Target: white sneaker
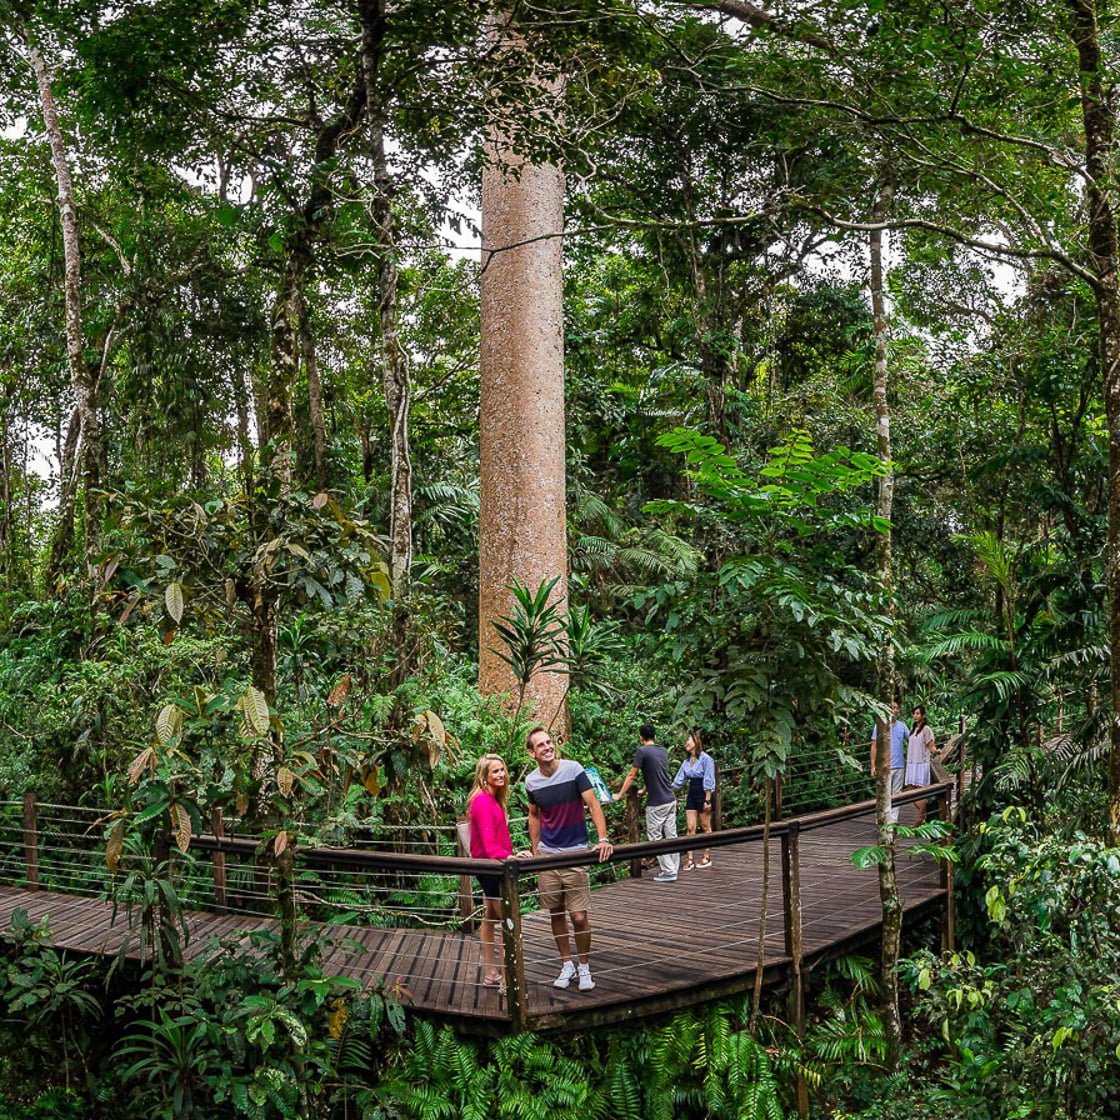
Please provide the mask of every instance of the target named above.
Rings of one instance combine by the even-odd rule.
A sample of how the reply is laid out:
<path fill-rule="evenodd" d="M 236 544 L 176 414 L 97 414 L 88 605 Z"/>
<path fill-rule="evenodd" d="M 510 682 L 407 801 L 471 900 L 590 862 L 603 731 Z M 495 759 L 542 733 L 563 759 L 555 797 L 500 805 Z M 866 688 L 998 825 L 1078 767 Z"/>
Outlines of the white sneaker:
<path fill-rule="evenodd" d="M 576 974 L 576 966 L 570 959 L 564 962 L 560 973 L 553 982 L 553 987 L 560 989 L 567 989 Z"/>
<path fill-rule="evenodd" d="M 582 991 L 589 991 L 595 989 L 595 984 L 592 977 L 589 965 L 581 963 L 578 967 L 578 988 Z"/>
<path fill-rule="evenodd" d="M 660 872 L 653 877 L 653 881 L 660 883 L 675 882 L 677 879 L 677 875 L 670 872 Z"/>

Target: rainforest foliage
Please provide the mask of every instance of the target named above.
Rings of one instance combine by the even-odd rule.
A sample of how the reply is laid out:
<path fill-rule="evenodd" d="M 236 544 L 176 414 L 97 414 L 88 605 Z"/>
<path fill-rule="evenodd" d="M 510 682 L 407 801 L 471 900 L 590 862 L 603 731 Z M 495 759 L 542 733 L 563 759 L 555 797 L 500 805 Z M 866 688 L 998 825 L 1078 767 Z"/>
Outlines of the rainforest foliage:
<path fill-rule="evenodd" d="M 0 801 L 89 807 L 112 871 L 126 866 L 150 924 L 153 964 L 140 983 L 52 947 L 49 927 L 17 914 L 0 959 L 0 1116 L 771 1118 L 796 1114 L 799 1077 L 814 1117 L 1110 1117 L 1120 1112 L 1120 719 L 1120 254 L 1116 232 L 1118 7 L 1112 0 L 824 0 L 485 4 L 466 0 L 0 1 Z M 679 754 L 685 728 L 698 727 L 721 767 L 744 768 L 724 811 L 753 823 L 780 776 L 789 813 L 869 798 L 868 731 L 890 696 L 926 706 L 939 743 L 964 730 L 970 787 L 957 828 L 958 951 L 938 958 L 927 930 L 905 931 L 902 1061 L 888 1043 L 871 962 L 850 956 L 810 982 L 811 1022 L 800 1039 L 776 1003 L 751 1027 L 750 1008 L 730 1002 L 588 1037 L 470 1040 L 410 1016 L 389 984 L 362 997 L 321 968 L 325 945 L 260 934 L 253 966 L 230 945 L 208 965 L 185 962 L 174 931 L 183 902 L 159 875 L 168 835 L 183 847 L 221 811 L 256 822 L 280 860 L 287 845 L 455 821 L 480 754 L 498 750 L 521 772 L 520 735 L 536 715 L 523 698 L 479 695 L 478 650 L 496 646 L 521 682 L 540 672 L 565 673 L 573 756 L 619 780 L 648 719 Z M 514 586 L 516 609 L 497 627 L 479 625 L 479 190 L 495 134 L 565 170 L 564 305 L 569 603 L 551 608 L 547 588 Z M 873 314 L 874 237 L 886 229 L 885 314 Z M 525 51 L 492 50 L 496 12 L 513 13 Z M 540 110 L 541 81 L 563 90 L 563 112 Z"/>

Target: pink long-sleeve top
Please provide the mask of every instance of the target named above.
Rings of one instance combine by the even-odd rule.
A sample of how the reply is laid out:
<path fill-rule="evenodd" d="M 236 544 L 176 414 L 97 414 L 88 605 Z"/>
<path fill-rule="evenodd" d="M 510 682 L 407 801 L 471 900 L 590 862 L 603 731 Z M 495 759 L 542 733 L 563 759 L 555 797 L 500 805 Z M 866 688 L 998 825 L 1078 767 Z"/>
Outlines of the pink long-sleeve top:
<path fill-rule="evenodd" d="M 512 844 L 505 811 L 492 794 L 482 789 L 471 799 L 468 810 L 470 825 L 470 853 L 472 858 L 503 859 L 512 856 Z"/>

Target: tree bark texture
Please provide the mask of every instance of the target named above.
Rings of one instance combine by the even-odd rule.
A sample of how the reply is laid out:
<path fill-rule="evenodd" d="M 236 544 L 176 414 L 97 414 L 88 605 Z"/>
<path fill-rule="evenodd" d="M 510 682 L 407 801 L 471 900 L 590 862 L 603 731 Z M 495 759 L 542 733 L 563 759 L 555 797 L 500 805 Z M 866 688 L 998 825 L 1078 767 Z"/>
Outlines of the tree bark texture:
<path fill-rule="evenodd" d="M 1108 775 L 1108 831 L 1111 844 L 1120 844 L 1120 284 L 1118 280 L 1118 241 L 1114 198 L 1116 117 L 1114 83 L 1102 54 L 1097 0 L 1070 0 L 1072 38 L 1079 57 L 1080 94 L 1085 140 L 1086 194 L 1089 216 L 1089 248 L 1097 303 L 1099 349 L 1106 417 L 1109 430 L 1107 580 L 1110 601 L 1109 634 L 1112 705 Z"/>
<path fill-rule="evenodd" d="M 300 303 L 300 335 L 301 351 L 308 384 L 309 413 L 313 432 L 313 449 L 317 486 L 320 491 L 326 490 L 328 485 L 326 465 L 326 428 L 320 379 L 308 301 L 305 296 Z"/>
<path fill-rule="evenodd" d="M 303 300 L 303 284 L 311 255 L 304 236 L 300 235 L 289 251 L 271 313 L 271 352 L 265 402 L 262 455 L 262 467 L 279 479 L 283 490 L 288 491 L 292 485 L 294 449 L 293 391 L 297 381 L 300 357 L 300 325 Z"/>
<path fill-rule="evenodd" d="M 501 644 L 491 623 L 512 611 L 513 601 L 508 589 L 514 578 L 534 590 L 544 581 L 559 578 L 553 599 L 564 608 L 567 598 L 566 474 L 562 297 L 562 246 L 564 179 L 560 167 L 528 163 L 517 157 L 497 128 L 492 134 L 482 189 L 479 652 L 481 691 L 491 695 L 517 692 L 512 673 L 495 650 Z M 526 693 L 537 719 L 565 738 L 568 726 L 564 675 L 542 671 L 532 679 Z M 521 49 L 507 26 L 502 30 L 509 50 Z M 556 94 L 542 90 L 542 104 L 554 104 Z"/>
<path fill-rule="evenodd" d="M 80 244 L 67 147 L 60 126 L 52 89 L 52 74 L 43 56 L 34 43 L 27 39 L 28 59 L 35 75 L 44 125 L 51 153 L 56 183 L 62 238 L 64 273 L 65 333 L 68 372 L 79 421 L 78 442 L 71 469 L 71 476 L 61 478 L 60 519 L 70 519 L 62 536 L 67 544 L 76 500 L 78 477 L 84 480 L 87 518 L 87 547 L 96 539 L 99 516 L 97 493 L 100 487 L 101 441 L 100 418 L 93 372 L 85 357 L 81 301 L 82 297 Z"/>
<path fill-rule="evenodd" d="M 383 387 L 388 411 L 390 442 L 390 576 L 393 598 L 400 604 L 407 598 L 413 551 L 412 514 L 412 469 L 409 434 L 411 383 L 407 356 L 400 340 L 398 302 L 399 280 L 392 209 L 392 187 L 387 165 L 383 121 L 377 118 L 372 122 L 371 134 L 375 181 L 374 218 L 378 233 L 379 246 L 377 270 L 381 361 Z"/>

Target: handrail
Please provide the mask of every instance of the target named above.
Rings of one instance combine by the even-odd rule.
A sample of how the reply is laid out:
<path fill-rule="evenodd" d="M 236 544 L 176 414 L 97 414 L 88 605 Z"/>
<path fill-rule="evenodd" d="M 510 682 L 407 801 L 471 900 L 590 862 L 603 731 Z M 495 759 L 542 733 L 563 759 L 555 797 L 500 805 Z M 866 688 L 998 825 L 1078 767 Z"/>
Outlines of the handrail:
<path fill-rule="evenodd" d="M 615 847 L 608 860 L 600 861 L 595 848 L 565 853 L 496 860 L 345 848 L 297 848 L 305 865 L 343 867 L 354 869 L 420 871 L 457 875 L 502 875 L 504 863 L 514 865 L 516 873 L 624 862 L 655 857 L 662 854 L 719 848 L 762 839 L 766 832 L 765 825 L 758 824 L 687 837 L 621 844 Z M 865 815 L 875 809 L 875 800 L 869 800 L 852 805 L 772 822 L 769 829 L 770 839 L 778 839 L 794 828 L 804 832 Z M 191 838 L 191 847 L 204 851 L 253 857 L 262 853 L 262 841 L 248 838 L 219 838 L 204 834 Z M 948 796 L 953 787 L 952 781 L 908 791 L 892 797 L 892 804 L 897 805 Z"/>

